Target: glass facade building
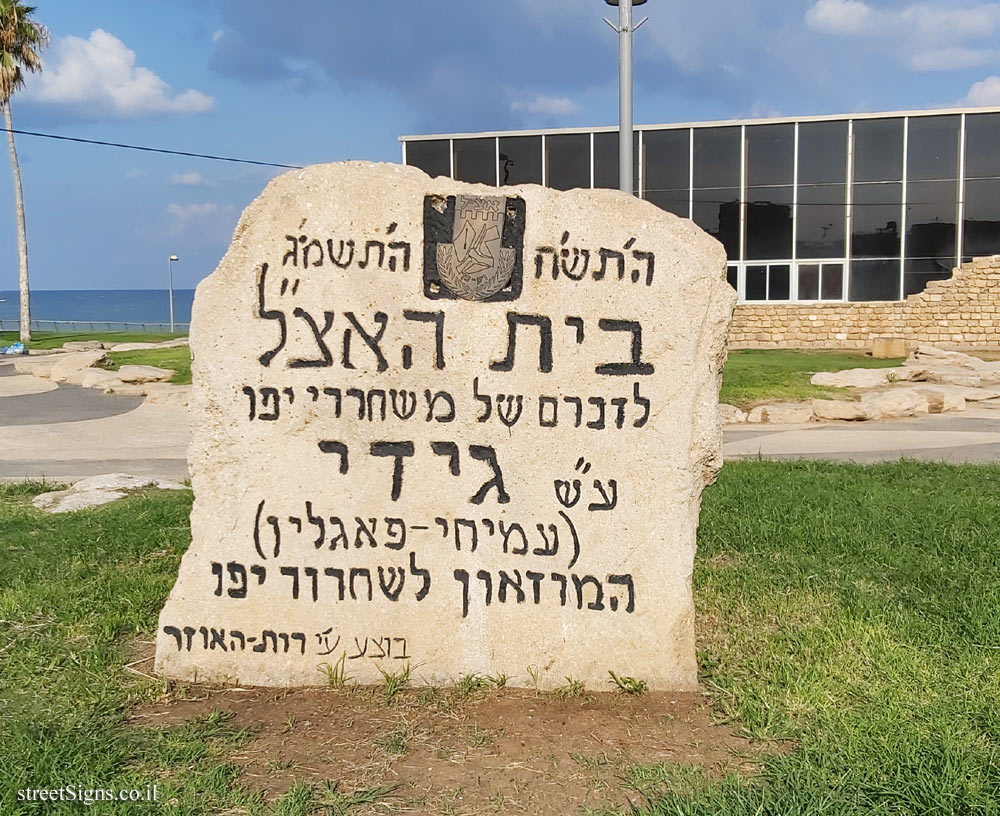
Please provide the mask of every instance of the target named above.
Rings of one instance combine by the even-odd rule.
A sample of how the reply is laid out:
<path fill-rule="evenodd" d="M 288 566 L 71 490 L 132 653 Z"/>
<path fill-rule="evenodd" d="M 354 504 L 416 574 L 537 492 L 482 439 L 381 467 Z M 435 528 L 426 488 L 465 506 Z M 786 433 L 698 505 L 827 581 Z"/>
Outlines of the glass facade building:
<path fill-rule="evenodd" d="M 728 277 L 743 302 L 854 302 L 898 300 L 923 290 L 928 281 L 950 277 L 953 267 L 977 256 L 1000 254 L 1000 109 L 968 109 L 638 127 L 634 134 L 636 194 L 663 209 L 692 220 L 724 244 L 729 260 Z M 498 186 L 533 183 L 557 189 L 618 187 L 618 133 L 616 128 L 401 137 L 404 164 L 415 165 L 431 175 Z"/>

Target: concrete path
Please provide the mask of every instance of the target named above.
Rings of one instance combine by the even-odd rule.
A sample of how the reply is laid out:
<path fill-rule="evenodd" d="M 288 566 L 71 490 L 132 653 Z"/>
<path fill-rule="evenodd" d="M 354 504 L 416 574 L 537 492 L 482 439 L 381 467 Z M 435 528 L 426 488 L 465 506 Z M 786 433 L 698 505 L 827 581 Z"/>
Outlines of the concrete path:
<path fill-rule="evenodd" d="M 43 478 L 53 481 L 70 481 L 99 474 L 117 472 L 179 480 L 188 478 L 186 459 L 189 431 L 186 410 L 174 407 L 144 404 L 143 398 L 106 395 L 97 390 L 52 383 L 47 380 L 17 375 L 11 362 L 0 358 L 0 479 Z M 39 393 L 37 383 L 47 384 L 50 390 Z"/>
<path fill-rule="evenodd" d="M 10 361 L 0 359 L 0 479 L 45 478 L 55 481 L 70 481 L 103 473 L 120 472 L 178 480 L 187 478 L 186 452 L 189 439 L 189 426 L 185 409 L 143 403 L 142 398 L 107 395 L 92 389 L 85 389 L 17 375 Z M 965 413 L 924 416 L 876 423 L 813 423 L 795 426 L 742 425 L 725 428 L 724 458 L 728 460 L 761 457 L 776 459 L 814 458 L 865 463 L 905 458 L 962 463 L 1000 462 L 1000 399 L 996 403 L 970 403 Z"/>

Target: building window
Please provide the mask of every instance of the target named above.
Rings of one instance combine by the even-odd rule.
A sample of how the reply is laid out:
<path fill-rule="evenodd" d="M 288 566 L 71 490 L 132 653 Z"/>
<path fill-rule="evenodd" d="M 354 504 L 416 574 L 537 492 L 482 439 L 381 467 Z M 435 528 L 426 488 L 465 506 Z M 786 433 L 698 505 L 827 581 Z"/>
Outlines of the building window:
<path fill-rule="evenodd" d="M 964 238 L 964 255 L 973 256 L 986 256 L 1000 253 L 1000 179 L 968 178 L 965 187 Z"/>
<path fill-rule="evenodd" d="M 853 302 L 900 300 L 900 261 L 896 259 L 866 259 L 864 260 L 852 260 L 850 264 L 849 299 Z"/>
<path fill-rule="evenodd" d="M 496 152 L 497 146 L 495 138 L 476 138 L 474 139 L 457 139 L 453 140 L 455 179 L 463 182 L 486 184 L 492 186 L 496 186 Z"/>
<path fill-rule="evenodd" d="M 790 299 L 790 264 L 771 264 L 747 265 L 745 269 L 745 301 L 786 301 Z"/>
<path fill-rule="evenodd" d="M 853 185 L 852 216 L 852 257 L 860 258 L 899 258 L 901 249 L 900 221 L 901 217 L 902 185 L 897 183 L 870 183 Z"/>
<path fill-rule="evenodd" d="M 873 119 L 854 121 L 854 182 L 898 181 L 902 179 L 903 165 L 903 120 L 898 118 L 891 119 Z"/>
<path fill-rule="evenodd" d="M 798 181 L 800 185 L 842 184 L 846 181 L 848 125 L 847 121 L 834 121 L 830 122 L 808 122 L 799 124 L 798 167 Z"/>
<path fill-rule="evenodd" d="M 591 188 L 590 134 L 559 134 L 545 137 L 545 167 L 546 175 L 545 186 L 559 190 L 567 190 L 577 188 Z"/>
<path fill-rule="evenodd" d="M 696 224 L 722 243 L 729 259 L 738 261 L 740 253 L 739 239 L 740 235 L 740 188 L 719 189 L 693 190 L 693 199 L 692 218 Z"/>
<path fill-rule="evenodd" d="M 694 130 L 694 149 L 693 186 L 697 189 L 724 188 L 739 188 L 741 184 L 741 131 L 739 127 L 722 127 L 720 128 L 699 128 Z"/>
<path fill-rule="evenodd" d="M 799 185 L 798 192 L 796 242 L 796 256 L 800 258 L 818 258 L 843 257 L 845 253 L 846 185 L 841 184 Z"/>
<path fill-rule="evenodd" d="M 793 187 L 753 187 L 746 190 L 746 232 L 745 259 L 752 260 L 790 258 L 792 254 L 792 231 Z"/>
<path fill-rule="evenodd" d="M 517 136 L 515 137 L 500 137 L 499 142 L 499 180 L 501 185 L 542 184 L 542 136 Z"/>
<path fill-rule="evenodd" d="M 644 131 L 642 136 L 643 184 L 643 197 L 660 208 L 685 218 L 690 217 L 690 129 Z"/>
<path fill-rule="evenodd" d="M 1000 114 L 992 113 L 990 114 L 970 114 L 966 116 L 966 144 L 965 173 L 967 179 L 1000 177 Z"/>
<path fill-rule="evenodd" d="M 799 301 L 834 301 L 843 299 L 843 263 L 815 263 L 799 264 L 797 271 L 797 296 Z"/>
<path fill-rule="evenodd" d="M 451 177 L 451 169 L 450 144 L 448 139 L 442 140 L 432 140 L 410 141 L 406 143 L 406 165 L 417 167 L 432 177 L 442 176 Z"/>

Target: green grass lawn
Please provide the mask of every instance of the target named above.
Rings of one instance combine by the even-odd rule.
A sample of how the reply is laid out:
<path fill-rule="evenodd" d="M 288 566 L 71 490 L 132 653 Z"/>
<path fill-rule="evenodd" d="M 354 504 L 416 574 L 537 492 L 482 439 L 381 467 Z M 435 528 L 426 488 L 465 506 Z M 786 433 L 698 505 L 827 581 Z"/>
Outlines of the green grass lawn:
<path fill-rule="evenodd" d="M 31 341 L 27 344 L 29 348 L 43 350 L 61 347 L 66 341 L 85 340 L 96 340 L 106 343 L 159 342 L 185 336 L 185 333 L 172 334 L 168 333 L 120 332 L 55 332 L 33 331 Z M 18 332 L 0 332 L 0 346 L 7 346 L 19 340 Z"/>
<path fill-rule="evenodd" d="M 172 369 L 176 372 L 169 382 L 178 385 L 191 383 L 191 358 L 189 348 L 185 346 L 173 348 L 140 350 L 109 353 L 111 364 L 106 367 L 110 370 L 116 370 L 123 365 L 148 365 L 168 369 Z"/>
<path fill-rule="evenodd" d="M 852 398 L 852 390 L 812 386 L 809 381 L 813 374 L 822 371 L 834 371 L 851 368 L 875 368 L 896 366 L 901 363 L 901 359 L 875 359 L 859 351 L 745 350 L 730 351 L 724 371 L 720 401 L 746 408 L 762 402 L 785 400 L 794 401 L 816 398 Z"/>
<path fill-rule="evenodd" d="M 996 551 L 1000 516 L 1000 467 L 896 463 L 869 467 L 818 463 L 740 462 L 726 464 L 717 485 L 705 492 L 695 584 L 702 684 L 728 726 L 772 749 L 756 776 L 713 780 L 684 765 L 636 766 L 624 781 L 641 793 L 635 813 L 663 816 L 1000 814 L 1000 562 Z M 125 672 L 134 640 L 149 640 L 188 538 L 189 493 L 146 493 L 98 510 L 44 517 L 29 506 L 37 485 L 0 486 L 0 768 L 0 814 L 78 814 L 79 804 L 20 804 L 12 797 L 23 787 L 144 787 L 156 780 L 163 795 L 158 804 L 92 805 L 89 814 L 234 814 L 284 816 L 376 810 L 322 810 L 305 786 L 272 803 L 248 792 L 230 758 L 251 736 L 218 715 L 171 727 L 125 725 L 131 708 L 164 692 L 164 685 Z"/>

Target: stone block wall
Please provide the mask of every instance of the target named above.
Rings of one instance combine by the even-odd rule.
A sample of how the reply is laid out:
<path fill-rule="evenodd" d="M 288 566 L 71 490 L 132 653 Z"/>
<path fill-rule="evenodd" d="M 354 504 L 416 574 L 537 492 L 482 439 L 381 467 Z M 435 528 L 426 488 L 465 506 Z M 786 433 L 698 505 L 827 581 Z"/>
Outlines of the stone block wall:
<path fill-rule="evenodd" d="M 1000 255 L 976 259 L 956 269 L 950 279 L 929 282 L 924 291 L 899 302 L 784 304 L 744 304 L 736 307 L 729 337 L 730 348 L 833 348 L 870 349 L 873 338 L 881 336 L 901 336 L 912 346 L 922 343 L 959 348 L 1000 349 Z"/>

